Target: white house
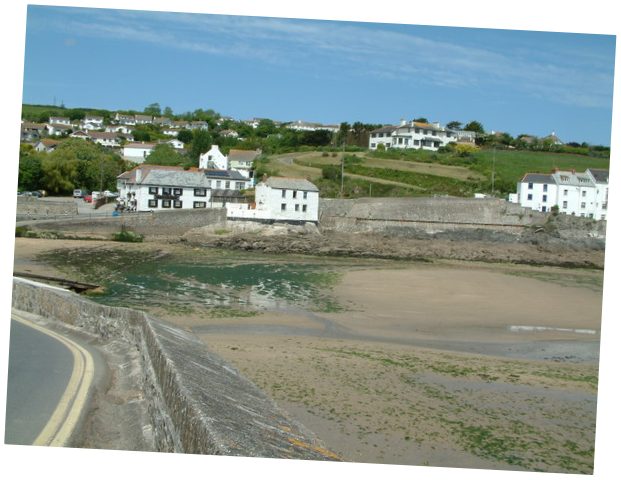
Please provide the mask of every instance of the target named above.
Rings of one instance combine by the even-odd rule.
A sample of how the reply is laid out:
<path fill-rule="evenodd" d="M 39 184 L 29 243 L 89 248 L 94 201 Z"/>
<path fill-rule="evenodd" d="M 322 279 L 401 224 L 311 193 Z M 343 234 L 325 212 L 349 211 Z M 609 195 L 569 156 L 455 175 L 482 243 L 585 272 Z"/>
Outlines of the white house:
<path fill-rule="evenodd" d="M 107 132 L 91 131 L 87 133 L 93 142 L 101 145 L 105 147 L 115 148 L 120 147 L 121 143 L 121 138 L 118 133 L 112 132 Z"/>
<path fill-rule="evenodd" d="M 168 126 L 167 128 L 165 125 L 162 129 L 163 134 L 168 136 L 177 137 L 181 129 L 176 127 Z"/>
<path fill-rule="evenodd" d="M 117 113 L 114 118 L 114 122 L 121 125 L 136 125 L 136 120 L 134 116 L 133 115 L 129 115 Z"/>
<path fill-rule="evenodd" d="M 48 135 L 53 136 L 59 136 L 65 133 L 67 133 L 73 130 L 73 125 L 59 124 L 47 124 L 45 128 Z"/>
<path fill-rule="evenodd" d="M 134 206 L 137 211 L 161 210 L 202 209 L 211 207 L 211 190 L 208 179 L 203 172 L 197 169 L 185 170 L 181 167 L 174 167 L 141 165 L 117 177 L 117 187 L 119 194 L 119 201 L 128 206 Z"/>
<path fill-rule="evenodd" d="M 321 124 L 317 123 L 313 123 L 300 120 L 297 120 L 286 125 L 287 128 L 300 131 L 314 131 L 323 128 Z"/>
<path fill-rule="evenodd" d="M 39 152 L 43 151 L 47 153 L 51 152 L 51 151 L 55 150 L 59 143 L 59 141 L 58 140 L 48 139 L 41 139 L 34 145 L 34 149 Z"/>
<path fill-rule="evenodd" d="M 231 190 L 240 191 L 252 188 L 252 180 L 243 176 L 241 173 L 235 170 L 201 169 L 204 173 L 208 180 L 210 188 L 217 190 Z"/>
<path fill-rule="evenodd" d="M 83 121 L 84 121 L 85 124 L 89 124 L 97 127 L 95 129 L 99 129 L 103 128 L 104 122 L 104 117 L 100 116 L 90 115 L 86 115 Z"/>
<path fill-rule="evenodd" d="M 371 132 L 369 138 L 369 149 L 376 150 L 379 144 L 383 144 L 387 148 L 399 148 L 403 149 L 412 148 L 435 151 L 451 142 L 455 142 L 459 139 L 454 131 L 436 122 L 431 124 L 418 122 L 408 122 L 402 118 L 400 126 L 388 126 L 382 127 Z"/>
<path fill-rule="evenodd" d="M 148 155 L 151 153 L 156 144 L 155 143 L 135 142 L 126 144 L 123 148 L 122 156 L 127 160 L 132 161 L 136 163 L 143 163 Z"/>
<path fill-rule="evenodd" d="M 136 125 L 140 125 L 151 124 L 153 121 L 153 117 L 150 115 L 140 115 L 138 114 L 134 116 Z"/>
<path fill-rule="evenodd" d="M 524 207 L 543 212 L 550 211 L 553 206 L 557 205 L 557 196 L 558 190 L 556 182 L 551 174 L 543 174 L 529 173 L 524 175 L 518 184 L 517 189 L 517 203 Z"/>
<path fill-rule="evenodd" d="M 175 138 L 176 139 L 160 139 L 158 140 L 158 144 L 168 144 L 172 146 L 174 148 L 178 150 L 181 150 L 185 148 L 185 143 Z"/>
<path fill-rule="evenodd" d="M 297 178 L 270 177 L 255 186 L 255 204 L 227 205 L 227 218 L 234 220 L 249 220 L 267 222 L 271 223 L 277 221 L 292 223 L 318 222 L 319 200 L 319 189 L 309 180 Z"/>
<path fill-rule="evenodd" d="M 61 125 L 70 126 L 71 122 L 69 118 L 63 117 L 55 117 L 51 116 L 50 118 L 49 116 L 49 124 Z"/>
<path fill-rule="evenodd" d="M 219 145 L 212 145 L 211 149 L 207 152 L 200 155 L 199 158 L 199 168 L 204 169 L 208 169 L 227 170 L 231 167 L 229 165 L 228 159 L 219 149 Z"/>
<path fill-rule="evenodd" d="M 557 207 L 560 213 L 602 220 L 606 218 L 608 206 L 609 176 L 609 170 L 589 169 L 585 172 L 565 171 L 554 169 L 551 174 L 529 173 L 524 175 L 517 184 L 517 193 L 510 195 L 509 200 L 522 206 L 543 212 L 551 211 L 553 207 Z"/>
<path fill-rule="evenodd" d="M 128 135 L 132 133 L 133 130 L 126 125 L 119 124 L 117 125 L 106 125 L 104 128 L 106 132 L 111 132 L 120 133 L 124 135 Z"/>
<path fill-rule="evenodd" d="M 211 149 L 207 152 L 200 155 L 199 160 L 199 168 L 206 169 L 229 170 L 234 170 L 239 172 L 247 179 L 252 178 L 252 168 L 254 160 L 261 152 L 260 150 L 245 150 L 231 149 L 228 155 L 224 155 L 220 150 L 218 145 L 212 145 Z"/>
<path fill-rule="evenodd" d="M 257 149 L 256 151 L 248 150 L 231 149 L 228 156 L 229 166 L 231 169 L 239 171 L 245 178 L 252 178 L 252 169 L 254 160 L 261 154 L 261 150 Z"/>

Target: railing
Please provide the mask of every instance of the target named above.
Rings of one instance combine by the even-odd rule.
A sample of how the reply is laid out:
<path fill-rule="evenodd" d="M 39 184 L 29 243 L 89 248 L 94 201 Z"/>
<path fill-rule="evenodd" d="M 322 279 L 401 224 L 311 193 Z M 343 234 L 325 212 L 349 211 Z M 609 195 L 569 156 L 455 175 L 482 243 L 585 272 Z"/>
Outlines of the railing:
<path fill-rule="evenodd" d="M 79 221 L 95 219 L 116 218 L 144 216 L 152 216 L 154 212 L 150 211 L 144 212 L 99 212 L 89 213 L 67 214 L 16 214 L 16 222 L 25 221 L 37 220 L 44 221 L 71 220 L 77 220 Z"/>

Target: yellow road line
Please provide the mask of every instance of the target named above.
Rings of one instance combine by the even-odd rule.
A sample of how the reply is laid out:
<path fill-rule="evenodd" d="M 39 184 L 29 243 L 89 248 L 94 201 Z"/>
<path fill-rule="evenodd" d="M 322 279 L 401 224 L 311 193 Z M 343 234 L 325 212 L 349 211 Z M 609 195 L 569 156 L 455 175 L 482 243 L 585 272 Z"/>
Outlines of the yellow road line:
<path fill-rule="evenodd" d="M 33 323 L 16 315 L 12 314 L 12 318 L 55 339 L 67 347 L 74 356 L 74 367 L 68 384 L 52 416 L 33 444 L 37 446 L 54 446 L 61 447 L 67 445 L 71 435 L 78 422 L 86 403 L 89 389 L 94 377 L 94 362 L 89 352 L 76 343 L 54 332 Z"/>

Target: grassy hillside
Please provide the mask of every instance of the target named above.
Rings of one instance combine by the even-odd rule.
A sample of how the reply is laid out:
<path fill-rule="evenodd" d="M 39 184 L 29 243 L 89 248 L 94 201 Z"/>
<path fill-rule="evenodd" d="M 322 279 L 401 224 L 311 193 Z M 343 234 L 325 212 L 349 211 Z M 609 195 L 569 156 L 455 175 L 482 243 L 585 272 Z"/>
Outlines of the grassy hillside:
<path fill-rule="evenodd" d="M 445 194 L 455 196 L 468 197 L 478 193 L 492 193 L 492 170 L 494 174 L 493 192 L 497 196 L 505 196 L 516 191 L 516 183 L 526 173 L 549 173 L 554 166 L 564 170 L 584 171 L 588 168 L 609 169 L 609 159 L 567 154 L 502 150 L 482 150 L 473 154 L 463 155 L 448 152 L 444 153 L 411 150 L 404 151 L 370 152 L 345 155 L 345 177 L 343 183 L 343 198 L 355 198 L 365 196 L 427 196 Z M 340 167 L 342 160 L 342 153 L 305 152 L 271 157 L 263 166 L 270 175 L 309 177 L 320 187 L 322 197 L 333 198 L 341 195 Z"/>

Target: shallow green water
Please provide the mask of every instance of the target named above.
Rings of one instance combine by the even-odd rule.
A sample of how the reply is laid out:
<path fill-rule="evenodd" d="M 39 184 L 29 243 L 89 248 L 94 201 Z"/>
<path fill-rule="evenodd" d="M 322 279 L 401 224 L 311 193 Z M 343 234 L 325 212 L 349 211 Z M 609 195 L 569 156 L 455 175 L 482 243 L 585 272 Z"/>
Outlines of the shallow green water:
<path fill-rule="evenodd" d="M 295 307 L 313 311 L 337 311 L 342 309 L 328 291 L 338 281 L 339 275 L 324 266 L 293 263 L 216 263 L 178 262 L 173 259 L 146 263 L 125 271 L 116 279 L 105 284 L 109 294 L 99 298 L 106 303 L 129 305 L 143 304 L 147 305 L 195 307 L 230 308 L 241 314 L 245 310 L 248 315 L 251 311 L 288 309 Z"/>

